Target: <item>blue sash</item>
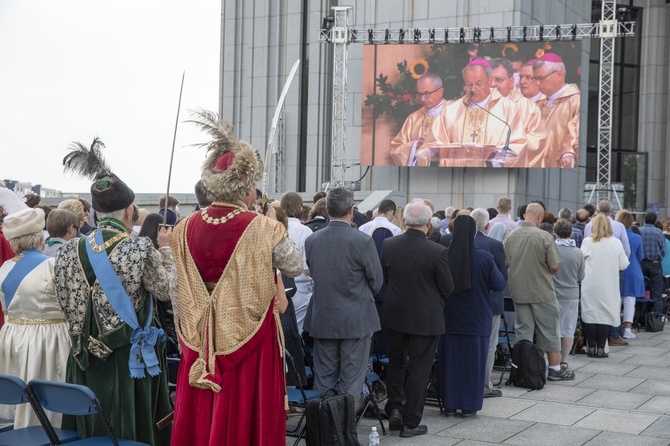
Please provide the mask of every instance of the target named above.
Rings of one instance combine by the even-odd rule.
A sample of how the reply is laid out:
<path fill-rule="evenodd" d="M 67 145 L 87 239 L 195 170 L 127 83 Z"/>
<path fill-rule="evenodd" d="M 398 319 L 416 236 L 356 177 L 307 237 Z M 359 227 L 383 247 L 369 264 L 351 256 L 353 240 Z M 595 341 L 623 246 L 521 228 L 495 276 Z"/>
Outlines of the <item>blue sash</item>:
<path fill-rule="evenodd" d="M 18 261 L 8 274 L 2 284 L 2 290 L 5 297 L 5 311 L 8 308 L 20 284 L 27 275 L 36 267 L 49 258 L 40 251 L 36 249 L 31 249 L 23 252 L 23 256 Z"/>
<path fill-rule="evenodd" d="M 105 250 L 99 253 L 93 251 L 87 239 L 85 243 L 90 263 L 98 281 L 113 309 L 118 315 L 133 331 L 130 338 L 131 346 L 129 358 L 129 370 L 132 378 L 144 378 L 146 369 L 152 377 L 161 373 L 159 362 L 154 349 L 157 341 L 164 342 L 164 334 L 163 330 L 151 325 L 153 314 L 153 298 L 150 294 L 147 298 L 150 300 L 150 311 L 144 327 L 140 327 L 137 316 L 131 300 L 109 261 L 107 254 Z M 94 236 L 97 244 L 101 246 L 104 242 L 101 230 L 96 230 Z"/>

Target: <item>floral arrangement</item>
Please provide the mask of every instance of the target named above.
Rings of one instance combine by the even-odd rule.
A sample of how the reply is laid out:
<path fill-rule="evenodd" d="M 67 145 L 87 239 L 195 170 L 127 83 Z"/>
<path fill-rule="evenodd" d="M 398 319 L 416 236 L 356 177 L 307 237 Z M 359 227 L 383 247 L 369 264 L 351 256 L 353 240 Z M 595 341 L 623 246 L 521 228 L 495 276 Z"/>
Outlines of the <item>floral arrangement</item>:
<path fill-rule="evenodd" d="M 544 42 L 534 43 L 500 43 L 461 45 L 463 44 L 433 44 L 423 57 L 419 57 L 409 62 L 405 60 L 396 64 L 398 75 L 398 80 L 394 84 L 388 81 L 389 76 L 381 72 L 375 77 L 375 92 L 367 95 L 364 103 L 364 107 L 373 107 L 373 120 L 385 116 L 392 117 L 396 125 L 396 131 L 400 130 L 407 117 L 422 106 L 415 98 L 416 88 L 416 80 L 427 72 L 439 74 L 443 81 L 445 91 L 444 98 L 449 100 L 461 98 L 463 94 L 462 69 L 472 60 L 479 58 L 488 58 L 502 57 L 515 61 L 541 57 L 546 52 L 556 51 L 565 59 L 569 53 L 573 57 L 580 57 L 579 51 L 575 51 L 575 42 Z M 575 83 L 581 71 L 578 67 L 570 77 L 570 72 L 567 81 Z M 570 65 L 579 66 L 579 59 L 565 63 L 569 71 Z"/>

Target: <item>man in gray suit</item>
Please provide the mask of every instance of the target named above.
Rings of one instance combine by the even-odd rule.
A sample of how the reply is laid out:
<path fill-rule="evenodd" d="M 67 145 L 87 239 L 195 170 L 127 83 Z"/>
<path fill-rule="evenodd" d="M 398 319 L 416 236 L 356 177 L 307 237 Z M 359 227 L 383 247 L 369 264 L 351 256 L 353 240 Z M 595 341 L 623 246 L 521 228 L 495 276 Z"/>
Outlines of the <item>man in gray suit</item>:
<path fill-rule="evenodd" d="M 358 400 L 364 382 L 370 350 L 372 332 L 380 330 L 380 324 L 373 297 L 381 288 L 383 281 L 382 270 L 373 238 L 351 227 L 354 209 L 354 198 L 352 190 L 336 187 L 329 192 L 326 199 L 327 209 L 331 219 L 329 225 L 308 237 L 305 242 L 305 254 L 310 273 L 314 281 L 314 292 L 307 311 L 304 328 L 314 339 L 315 390 L 322 390 L 333 387 L 342 393 L 348 393 Z"/>

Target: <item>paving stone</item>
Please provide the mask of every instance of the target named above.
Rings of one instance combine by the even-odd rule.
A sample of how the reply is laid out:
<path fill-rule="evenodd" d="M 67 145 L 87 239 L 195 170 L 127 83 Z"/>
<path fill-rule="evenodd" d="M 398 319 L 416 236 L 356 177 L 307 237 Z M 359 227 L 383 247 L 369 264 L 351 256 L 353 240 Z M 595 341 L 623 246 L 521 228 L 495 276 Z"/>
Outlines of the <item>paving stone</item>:
<path fill-rule="evenodd" d="M 632 375 L 626 375 L 640 366 L 633 364 L 626 364 L 622 363 L 612 364 L 609 360 L 601 361 L 595 361 L 579 369 L 580 372 L 595 374 L 621 376 L 625 375 L 630 376 Z M 628 360 L 628 357 L 624 358 Z"/>
<path fill-rule="evenodd" d="M 500 443 L 533 425 L 532 422 L 523 421 L 481 416 L 478 415 L 473 418 L 458 424 L 437 434 L 439 436 L 446 436 L 487 442 Z"/>
<path fill-rule="evenodd" d="M 652 395 L 657 395 L 670 396 L 670 381 L 663 380 L 659 380 L 647 379 L 639 385 L 633 389 L 634 392 Z"/>
<path fill-rule="evenodd" d="M 602 389 L 622 391 L 628 391 L 638 386 L 646 380 L 646 379 L 617 376 L 595 375 L 579 383 L 578 386 L 598 389 Z M 645 392 L 639 391 L 642 393 L 647 393 Z"/>
<path fill-rule="evenodd" d="M 538 423 L 503 442 L 504 444 L 524 446 L 531 445 L 555 446 L 576 445 L 580 445 L 588 441 L 600 433 L 599 430 L 575 428 L 542 423 Z"/>
<path fill-rule="evenodd" d="M 534 401 L 529 401 L 516 398 L 504 397 L 490 398 L 484 399 L 484 404 L 482 410 L 478 412 L 478 415 L 495 417 L 500 418 L 509 418 L 537 403 Z M 528 392 L 532 394 L 536 392 Z"/>
<path fill-rule="evenodd" d="M 570 426 L 588 415 L 596 409 L 588 407 L 582 407 L 572 404 L 538 402 L 538 403 L 515 415 L 511 419 L 536 422 L 541 422 L 566 426 Z"/>
<path fill-rule="evenodd" d="M 639 412 L 654 412 L 659 413 L 670 414 L 670 397 L 664 396 L 654 396 L 642 405 L 637 408 Z"/>
<path fill-rule="evenodd" d="M 583 445 L 585 446 L 629 446 L 633 445 L 638 446 L 667 446 L 668 442 L 664 439 L 651 437 L 647 436 L 626 434 L 617 432 L 610 432 L 604 431 Z"/>
<path fill-rule="evenodd" d="M 641 433 L 646 436 L 662 438 L 666 439 L 670 439 L 670 417 L 666 416 L 662 416 Z"/>
<path fill-rule="evenodd" d="M 432 435 L 429 426 L 429 434 L 410 438 L 400 438 L 396 432 L 394 435 L 385 437 L 381 436 L 381 444 L 389 446 L 399 445 L 406 446 L 449 446 L 457 444 L 462 444 L 462 439 L 449 437 L 436 436 Z M 368 445 L 368 437 L 361 437 L 359 434 L 359 439 L 364 445 Z"/>
<path fill-rule="evenodd" d="M 665 355 L 657 357 L 641 355 L 634 355 L 622 362 L 625 364 L 633 364 L 654 366 L 665 367 L 670 367 L 670 357 Z"/>
<path fill-rule="evenodd" d="M 545 386 L 542 390 L 530 392 L 523 396 L 524 399 L 531 399 L 544 401 L 563 402 L 575 402 L 596 391 L 596 389 L 581 387 L 555 386 Z"/>
<path fill-rule="evenodd" d="M 573 425 L 576 427 L 581 427 L 591 429 L 597 429 L 605 431 L 618 432 L 634 434 L 640 434 L 660 417 L 656 415 L 648 415 L 636 413 L 606 409 L 598 409 Z M 650 436 L 656 436 L 658 435 L 644 434 Z M 670 429 L 667 434 L 670 436 Z"/>
<path fill-rule="evenodd" d="M 670 380 L 670 375 L 669 371 L 666 367 L 650 366 L 639 366 L 624 375 L 628 377 L 633 377 L 649 379 L 666 380 Z"/>
<path fill-rule="evenodd" d="M 610 408 L 631 410 L 637 408 L 646 402 L 651 399 L 651 395 L 629 392 L 623 392 L 599 389 L 578 401 L 579 404 L 584 404 L 592 406 L 597 406 Z"/>
<path fill-rule="evenodd" d="M 636 345 L 632 345 L 624 348 L 626 349 L 625 353 L 631 355 L 661 356 L 668 353 L 668 349 L 664 348 L 652 347 L 643 346 L 639 343 L 636 343 Z"/>

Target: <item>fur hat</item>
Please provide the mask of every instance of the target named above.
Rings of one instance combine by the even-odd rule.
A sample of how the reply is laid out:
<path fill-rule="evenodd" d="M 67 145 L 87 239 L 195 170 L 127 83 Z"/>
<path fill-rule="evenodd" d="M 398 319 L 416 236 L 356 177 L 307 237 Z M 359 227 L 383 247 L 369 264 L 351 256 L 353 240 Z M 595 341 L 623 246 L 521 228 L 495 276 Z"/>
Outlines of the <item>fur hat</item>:
<path fill-rule="evenodd" d="M 110 168 L 105 161 L 101 151 L 106 145 L 96 136 L 89 148 L 80 143 L 75 141 L 68 146 L 69 152 L 63 160 L 64 171 L 74 173 L 94 181 L 91 187 L 92 208 L 99 212 L 107 213 L 125 209 L 133 203 L 135 197 L 134 193 L 122 180 L 112 173 Z"/>
<path fill-rule="evenodd" d="M 92 208 L 99 212 L 107 213 L 125 209 L 133 203 L 135 198 L 134 192 L 120 179 L 114 174 L 110 174 L 98 179 L 91 187 L 91 196 Z"/>
<path fill-rule="evenodd" d="M 211 142 L 198 145 L 207 147 L 210 153 L 203 165 L 201 178 L 204 186 L 211 194 L 215 200 L 236 200 L 240 198 L 250 189 L 255 188 L 256 183 L 261 179 L 263 172 L 263 166 L 257 151 L 250 145 L 237 137 L 231 124 L 219 118 L 217 114 L 203 110 L 195 113 L 195 118 L 191 121 L 203 130 L 207 131 L 213 138 Z"/>
<path fill-rule="evenodd" d="M 4 236 L 9 240 L 17 238 L 29 234 L 40 233 L 44 230 L 45 222 L 45 212 L 40 208 L 28 208 L 8 215 L 4 220 L 3 229 Z"/>

